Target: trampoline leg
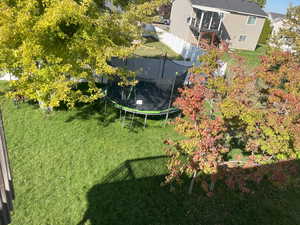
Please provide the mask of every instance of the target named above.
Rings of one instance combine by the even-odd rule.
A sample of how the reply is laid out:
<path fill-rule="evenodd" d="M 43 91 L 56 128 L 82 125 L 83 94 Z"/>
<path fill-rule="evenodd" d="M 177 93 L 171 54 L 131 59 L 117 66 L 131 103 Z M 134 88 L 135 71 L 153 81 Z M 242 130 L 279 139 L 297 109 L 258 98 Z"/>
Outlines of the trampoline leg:
<path fill-rule="evenodd" d="M 126 110 L 123 118 L 122 127 L 123 129 L 125 127 L 126 113 L 127 113 Z"/>
<path fill-rule="evenodd" d="M 122 118 L 122 110 L 120 108 L 120 122 Z"/>
<path fill-rule="evenodd" d="M 130 128 L 132 128 L 133 124 L 133 119 L 134 121 L 135 114 L 133 112 L 132 116 Z"/>
<path fill-rule="evenodd" d="M 147 119 L 147 115 L 145 115 L 144 126 L 145 129 L 146 127 Z"/>
<path fill-rule="evenodd" d="M 107 113 L 107 99 L 105 97 L 105 113 Z"/>
<path fill-rule="evenodd" d="M 166 116 L 164 126 L 165 128 L 169 117 L 169 113 L 167 113 Z"/>

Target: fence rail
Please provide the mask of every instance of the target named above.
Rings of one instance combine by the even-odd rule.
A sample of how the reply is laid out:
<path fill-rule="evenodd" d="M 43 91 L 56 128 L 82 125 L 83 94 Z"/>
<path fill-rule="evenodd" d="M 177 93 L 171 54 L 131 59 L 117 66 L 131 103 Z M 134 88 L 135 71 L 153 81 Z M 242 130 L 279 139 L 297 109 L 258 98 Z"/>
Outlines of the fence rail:
<path fill-rule="evenodd" d="M 5 134 L 3 122 L 3 118 L 0 110 L 0 224 L 3 225 L 7 225 L 11 223 L 11 212 L 13 209 L 13 200 L 15 197 L 13 185 L 13 181 L 11 171 L 8 154 Z"/>
<path fill-rule="evenodd" d="M 18 78 L 13 75 L 9 73 L 1 73 L 0 71 L 0 81 L 8 81 L 17 80 Z"/>

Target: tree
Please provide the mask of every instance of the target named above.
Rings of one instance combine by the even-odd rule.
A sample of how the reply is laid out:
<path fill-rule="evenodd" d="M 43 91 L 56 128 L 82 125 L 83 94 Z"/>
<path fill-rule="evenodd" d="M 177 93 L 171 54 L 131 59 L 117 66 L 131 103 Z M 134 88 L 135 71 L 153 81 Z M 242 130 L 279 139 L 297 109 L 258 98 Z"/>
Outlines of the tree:
<path fill-rule="evenodd" d="M 101 74 L 108 75 L 118 74 L 122 80 L 126 81 L 129 74 L 112 67 L 107 63 L 111 57 L 125 57 L 134 51 L 135 46 L 131 43 L 141 38 L 141 23 L 150 19 L 154 10 L 164 2 L 163 0 L 154 0 L 150 1 L 142 0 L 129 1 L 125 0 L 116 0 L 115 3 L 123 6 L 123 11 L 115 11 L 105 7 L 104 1 L 88 0 L 1 0 L 0 5 L 0 68 L 17 76 L 19 80 L 12 82 L 13 91 L 10 96 L 21 96 L 41 102 L 47 107 L 56 107 L 62 101 L 66 102 L 69 106 L 73 106 L 76 101 L 89 102 L 104 96 L 103 91 L 96 86 L 94 74 Z M 76 89 L 77 81 L 82 78 L 88 81 L 88 90 L 84 91 Z"/>
<path fill-rule="evenodd" d="M 161 6 L 158 10 L 158 15 L 161 16 L 165 19 L 170 19 L 171 15 L 172 6 L 172 2 L 168 2 L 168 3 Z"/>
<path fill-rule="evenodd" d="M 284 21 L 283 27 L 279 33 L 278 38 L 282 39 L 282 36 L 287 43 L 287 44 L 291 46 L 292 50 L 298 55 L 300 54 L 300 6 L 291 7 L 288 9 L 286 17 Z"/>
<path fill-rule="evenodd" d="M 265 177 L 273 183 L 282 185 L 286 184 L 295 168 L 291 165 L 283 166 L 282 161 L 300 159 L 300 92 L 299 88 L 300 82 L 300 67 L 296 57 L 287 52 L 273 51 L 268 55 L 261 58 L 261 65 L 256 69 L 256 73 L 247 73 L 243 68 L 244 60 L 238 56 L 238 64 L 231 69 L 231 79 L 213 76 L 213 72 L 216 68 L 215 60 L 223 55 L 216 50 L 211 50 L 205 56 L 201 57 L 201 67 L 193 69 L 194 74 L 191 81 L 191 85 L 180 90 L 181 94 L 175 104 L 182 110 L 184 117 L 175 119 L 175 128 L 184 138 L 178 141 L 170 140 L 165 142 L 171 147 L 166 151 L 170 157 L 168 167 L 171 173 L 166 177 L 166 182 L 180 181 L 181 176 L 186 174 L 192 177 L 191 190 L 194 182 L 200 182 L 203 189 L 211 195 L 217 180 L 223 180 L 231 188 L 237 188 L 244 192 L 251 191 L 247 186 L 247 181 L 261 182 Z M 234 169 L 228 170 L 228 168 L 253 168 L 249 171 Z M 204 81 L 201 77 L 201 72 L 209 75 Z M 260 165 L 276 165 L 259 169 Z M 208 183 L 207 176 L 211 178 Z"/>
<path fill-rule="evenodd" d="M 176 142 L 167 139 L 166 144 L 173 146 L 167 150 L 167 154 L 171 157 L 168 166 L 170 173 L 166 180 L 167 183 L 174 181 L 180 181 L 180 177 L 185 173 L 193 177 L 189 191 L 191 194 L 195 178 L 205 174 L 212 174 L 216 173 L 218 169 L 218 165 L 225 161 L 223 156 L 228 150 L 228 144 L 226 140 L 226 129 L 224 126 L 224 121 L 220 115 L 214 111 L 214 106 L 217 95 L 213 88 L 223 86 L 223 81 L 220 79 L 215 79 L 214 82 L 205 85 L 205 79 L 198 74 L 204 73 L 208 75 L 210 80 L 218 66 L 217 62 L 221 57 L 220 52 L 214 48 L 209 47 L 209 54 L 203 55 L 200 59 L 202 66 L 193 68 L 190 81 L 192 85 L 180 89 L 180 97 L 176 100 L 175 105 L 181 109 L 185 117 L 176 119 L 175 124 L 175 129 L 182 135 L 187 138 Z M 202 186 L 207 186 L 205 182 Z"/>
<path fill-rule="evenodd" d="M 262 32 L 260 36 L 259 41 L 258 43 L 261 44 L 267 44 L 272 34 L 272 30 L 271 21 L 268 19 L 266 19 L 264 24 Z"/>
<path fill-rule="evenodd" d="M 262 8 L 264 8 L 267 2 L 267 0 L 251 0 L 251 1 L 256 3 Z"/>

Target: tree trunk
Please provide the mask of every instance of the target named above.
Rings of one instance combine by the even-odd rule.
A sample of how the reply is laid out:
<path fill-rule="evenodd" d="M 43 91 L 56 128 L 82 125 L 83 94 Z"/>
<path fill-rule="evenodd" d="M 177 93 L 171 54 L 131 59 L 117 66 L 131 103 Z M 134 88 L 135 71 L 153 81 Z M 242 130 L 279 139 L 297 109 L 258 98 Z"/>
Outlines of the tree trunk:
<path fill-rule="evenodd" d="M 40 110 L 41 108 L 44 112 L 48 113 L 53 111 L 53 107 L 47 106 L 43 103 L 45 102 L 39 101 Z"/>
<path fill-rule="evenodd" d="M 191 181 L 189 189 L 188 194 L 192 194 L 193 188 L 197 174 L 196 170 L 193 175 L 193 177 Z"/>

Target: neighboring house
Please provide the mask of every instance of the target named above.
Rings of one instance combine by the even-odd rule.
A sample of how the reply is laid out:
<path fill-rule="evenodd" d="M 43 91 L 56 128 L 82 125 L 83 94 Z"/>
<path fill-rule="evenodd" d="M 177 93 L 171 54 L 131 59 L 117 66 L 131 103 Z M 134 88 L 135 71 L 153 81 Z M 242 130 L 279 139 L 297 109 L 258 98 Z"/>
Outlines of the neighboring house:
<path fill-rule="evenodd" d="M 250 50 L 255 50 L 264 24 L 265 19 L 269 16 L 259 7 L 257 3 L 251 2 L 247 0 L 174 0 L 172 8 L 171 17 L 170 32 L 173 34 L 189 43 L 192 43 L 198 45 L 204 39 L 213 44 L 217 45 L 222 41 L 227 41 L 230 48 Z"/>
<path fill-rule="evenodd" d="M 271 25 L 273 29 L 272 33 L 272 37 L 276 39 L 277 44 L 270 42 L 270 45 L 274 47 L 275 46 L 279 47 L 284 51 L 294 52 L 293 51 L 293 49 L 290 43 L 291 40 L 287 37 L 281 36 L 282 35 L 277 36 L 282 28 L 284 28 L 284 22 L 286 15 L 272 12 L 271 11 L 268 15 L 271 22 Z"/>
<path fill-rule="evenodd" d="M 273 29 L 272 34 L 272 36 L 278 34 L 278 32 L 279 32 L 282 27 L 283 29 L 285 15 L 283 14 L 276 13 L 272 12 L 270 12 L 269 14 L 268 12 L 268 16 L 271 22 L 271 25 Z"/>
<path fill-rule="evenodd" d="M 112 11 L 117 11 L 122 12 L 122 10 L 121 6 L 115 5 L 113 2 L 113 0 L 104 0 L 104 6 L 111 10 Z"/>

